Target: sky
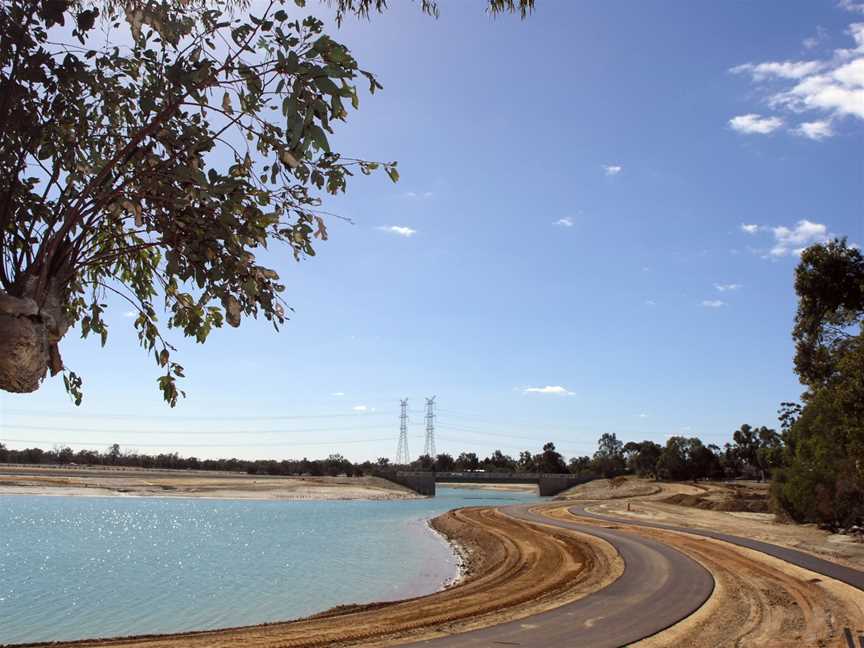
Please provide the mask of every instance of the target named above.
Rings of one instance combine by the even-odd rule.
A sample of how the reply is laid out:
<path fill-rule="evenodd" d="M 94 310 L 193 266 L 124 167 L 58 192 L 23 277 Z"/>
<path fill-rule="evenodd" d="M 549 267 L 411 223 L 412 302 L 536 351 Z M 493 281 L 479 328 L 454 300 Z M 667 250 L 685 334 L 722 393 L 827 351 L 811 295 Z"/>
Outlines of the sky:
<path fill-rule="evenodd" d="M 437 396 L 437 452 L 517 453 L 552 440 L 565 456 L 592 454 L 601 433 L 614 432 L 623 441 L 691 436 L 722 445 L 741 424 L 777 426 L 776 408 L 803 392 L 793 371 L 794 270 L 801 248 L 837 235 L 864 244 L 864 3 L 845 1 L 718 3 L 704 1 L 578 2 L 539 0 L 531 18 L 486 15 L 481 0 L 444 1 L 437 21 L 405 1 L 369 21 L 349 20 L 332 36 L 349 46 L 362 67 L 376 73 L 385 90 L 368 96 L 332 140 L 335 149 L 354 157 L 399 162 L 401 181 L 393 185 L 384 175 L 354 178 L 345 197 L 327 198 L 324 208 L 351 220 L 329 219 L 330 241 L 319 244 L 316 257 L 296 263 L 286 249 L 273 255 L 293 317 L 278 333 L 264 320 L 214 332 L 204 346 L 170 335 L 188 377 L 181 386 L 188 395 L 173 410 L 163 403 L 152 358 L 140 348 L 125 305 L 113 303 L 107 347 L 70 333 L 60 346 L 67 366 L 84 377 L 85 401 L 75 408 L 57 376 L 30 395 L 0 394 L 0 441 L 11 447 L 67 445 L 100 448 L 116 442 L 124 449 L 208 457 L 277 458 L 323 457 L 337 452 L 355 460 L 395 456 L 399 427 L 399 399 L 409 398 L 409 446 L 413 457 L 423 451 L 424 397 Z"/>

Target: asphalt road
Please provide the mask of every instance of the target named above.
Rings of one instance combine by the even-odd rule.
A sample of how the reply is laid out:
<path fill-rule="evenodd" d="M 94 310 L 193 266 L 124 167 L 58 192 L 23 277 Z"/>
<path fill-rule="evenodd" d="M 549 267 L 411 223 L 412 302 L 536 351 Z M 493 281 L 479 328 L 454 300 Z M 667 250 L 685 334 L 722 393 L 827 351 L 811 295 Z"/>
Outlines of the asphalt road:
<path fill-rule="evenodd" d="M 660 632 L 696 611 L 712 593 L 715 584 L 709 572 L 695 561 L 678 551 L 660 543 L 616 530 L 542 517 L 530 511 L 527 505 L 501 508 L 507 514 L 520 520 L 580 531 L 608 541 L 615 547 L 625 562 L 624 574 L 610 585 L 575 602 L 523 619 L 473 631 L 405 645 L 435 648 L 469 648 L 507 646 L 526 648 L 572 648 L 580 646 L 595 648 L 616 648 Z"/>
<path fill-rule="evenodd" d="M 674 526 L 644 521 L 629 517 L 621 518 L 592 513 L 585 510 L 584 506 L 574 506 L 569 509 L 572 514 L 607 522 L 682 532 L 723 541 L 739 546 L 755 550 L 780 559 L 803 568 L 846 583 L 864 592 L 864 572 L 828 561 L 800 551 L 764 542 L 703 529 Z"/>

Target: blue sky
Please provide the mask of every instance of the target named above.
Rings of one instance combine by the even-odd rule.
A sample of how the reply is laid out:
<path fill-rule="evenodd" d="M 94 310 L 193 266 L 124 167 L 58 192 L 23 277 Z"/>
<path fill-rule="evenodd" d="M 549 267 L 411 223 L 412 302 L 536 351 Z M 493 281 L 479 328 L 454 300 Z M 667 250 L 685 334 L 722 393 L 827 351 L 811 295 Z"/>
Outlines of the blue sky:
<path fill-rule="evenodd" d="M 329 200 L 325 208 L 354 221 L 329 220 L 331 240 L 319 246 L 317 257 L 296 264 L 285 250 L 275 256 L 295 315 L 278 335 L 264 322 L 245 321 L 239 330 L 218 330 L 203 347 L 172 336 L 187 374 L 186 399 L 170 411 L 156 388 L 157 368 L 140 348 L 122 303 L 113 310 L 108 347 L 70 335 L 61 346 L 66 364 L 85 379 L 85 402 L 79 409 L 70 404 L 58 377 L 31 395 L 1 394 L 2 440 L 12 447 L 71 443 L 207 456 L 316 457 L 337 451 L 357 460 L 396 454 L 399 398 L 410 398 L 412 455 L 422 450 L 422 397 L 438 395 L 438 450 L 452 452 L 533 449 L 552 439 L 567 456 L 592 453 L 601 432 L 614 432 L 624 440 L 655 439 L 679 433 L 722 444 L 741 423 L 776 425 L 776 406 L 802 392 L 792 369 L 793 273 L 799 248 L 834 234 L 864 244 L 862 177 L 864 114 L 864 3 L 562 2 L 539 0 L 531 19 L 486 16 L 480 1 L 442 2 L 440 20 L 431 20 L 406 1 L 368 22 L 348 21 L 336 35 L 384 85 L 337 134 L 334 148 L 352 156 L 398 161 L 402 179 L 395 186 L 383 177 L 357 178 L 346 196 Z"/>

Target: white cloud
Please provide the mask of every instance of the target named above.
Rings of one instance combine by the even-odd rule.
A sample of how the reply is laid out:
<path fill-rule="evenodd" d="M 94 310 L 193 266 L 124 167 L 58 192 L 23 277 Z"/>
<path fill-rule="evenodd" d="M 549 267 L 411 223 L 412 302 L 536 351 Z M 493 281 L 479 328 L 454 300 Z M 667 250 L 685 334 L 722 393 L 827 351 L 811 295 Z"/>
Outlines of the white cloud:
<path fill-rule="evenodd" d="M 826 225 L 812 222 L 805 219 L 800 221 L 792 228 L 784 226 L 772 227 L 771 231 L 775 239 L 774 244 L 769 253 L 772 257 L 780 257 L 792 254 L 799 254 L 807 247 L 816 243 L 821 243 L 827 241 L 829 237 Z"/>
<path fill-rule="evenodd" d="M 405 237 L 410 237 L 417 233 L 417 231 L 409 227 L 405 226 L 398 226 L 395 225 L 391 226 L 386 226 L 378 227 L 377 229 L 400 236 Z"/>
<path fill-rule="evenodd" d="M 851 0 L 838 0 L 837 6 L 843 9 L 851 12 L 855 12 L 864 14 L 864 3 L 858 3 Z"/>
<path fill-rule="evenodd" d="M 553 225 L 567 227 L 573 227 L 574 223 L 573 219 L 569 217 L 565 217 L 553 222 Z"/>
<path fill-rule="evenodd" d="M 703 300 L 701 304 L 703 307 L 710 308 L 720 308 L 726 306 L 726 302 L 719 300 Z"/>
<path fill-rule="evenodd" d="M 756 81 L 764 81 L 772 78 L 799 79 L 810 75 L 822 69 L 826 64 L 819 61 L 786 61 L 782 62 L 770 62 L 755 64 L 748 63 L 731 68 L 730 72 L 737 74 L 748 74 Z"/>
<path fill-rule="evenodd" d="M 523 388 L 522 390 L 524 394 L 532 393 L 547 394 L 573 396 L 574 393 L 561 386 L 546 386 L 542 387 L 531 387 Z"/>
<path fill-rule="evenodd" d="M 640 418 L 644 419 L 649 417 L 649 414 L 643 412 L 643 413 L 638 414 L 637 417 Z"/>
<path fill-rule="evenodd" d="M 362 405 L 355 405 L 352 409 L 357 412 L 366 412 L 370 411 L 370 407 L 369 409 L 367 405 L 364 404 L 360 404 Z"/>
<path fill-rule="evenodd" d="M 729 126 L 737 132 L 745 134 L 769 134 L 779 128 L 783 125 L 783 119 L 776 117 L 764 117 L 758 114 L 752 113 L 733 117 L 728 122 Z"/>
<path fill-rule="evenodd" d="M 654 306 L 656 305 L 656 301 L 651 299 L 645 300 L 645 305 L 650 306 Z"/>
<path fill-rule="evenodd" d="M 852 23 L 847 32 L 854 41 L 854 47 L 834 50 L 830 58 L 806 61 L 780 61 L 742 64 L 731 69 L 733 73 L 746 73 L 764 92 L 763 100 L 771 107 L 796 115 L 812 113 L 819 118 L 802 122 L 796 127 L 790 128 L 790 132 L 815 140 L 823 139 L 834 135 L 833 121 L 847 118 L 864 120 L 864 23 Z M 759 116 L 745 115 L 731 119 L 729 124 L 737 130 L 735 119 L 741 128 L 758 127 L 767 128 L 766 119 L 781 119 L 777 117 L 759 118 L 759 123 L 751 123 L 743 118 Z M 864 3 L 841 0 L 840 7 L 864 14 Z M 805 41 L 805 46 L 815 46 L 825 32 L 817 32 L 819 37 L 814 41 Z M 783 125 L 781 121 L 771 131 Z M 764 132 L 757 130 L 748 130 L 743 132 Z"/>
<path fill-rule="evenodd" d="M 137 316 L 138 314 L 136 311 L 130 310 L 123 313 L 123 316 L 127 318 L 133 318 Z"/>
<path fill-rule="evenodd" d="M 619 174 L 623 171 L 623 166 L 619 165 L 602 165 L 603 170 L 607 176 L 615 176 Z"/>
<path fill-rule="evenodd" d="M 332 395 L 330 396 L 340 397 L 345 395 L 345 393 L 343 392 L 334 392 L 330 394 Z"/>
<path fill-rule="evenodd" d="M 830 120 L 818 120 L 811 122 L 804 122 L 792 131 L 798 135 L 814 140 L 821 140 L 833 136 L 834 132 Z"/>
<path fill-rule="evenodd" d="M 810 76 L 802 80 L 786 92 L 776 94 L 770 99 L 773 104 L 790 109 L 795 112 L 818 111 L 833 117 L 851 116 L 864 120 L 864 55 L 836 68 L 829 73 Z"/>
<path fill-rule="evenodd" d="M 432 191 L 420 192 L 409 191 L 404 194 L 405 197 L 413 199 L 421 198 L 424 199 L 429 199 L 434 195 Z"/>
<path fill-rule="evenodd" d="M 815 35 L 811 37 L 805 38 L 802 42 L 803 48 L 810 50 L 814 49 L 827 39 L 828 35 L 828 30 L 821 26 L 817 26 Z"/>
<path fill-rule="evenodd" d="M 751 252 L 766 258 L 775 258 L 793 255 L 798 255 L 806 248 L 813 244 L 826 242 L 833 237 L 826 225 L 802 219 L 793 226 L 768 226 L 742 225 L 740 229 L 749 234 L 754 235 L 760 232 L 768 232 L 773 239 L 770 248 L 764 248 L 747 247 Z M 720 284 L 714 284 L 717 289 L 723 291 Z M 726 284 L 722 286 L 736 286 L 736 284 Z"/>
<path fill-rule="evenodd" d="M 716 283 L 714 285 L 717 290 L 721 292 L 729 292 L 737 290 L 743 287 L 739 284 L 733 283 L 726 284 Z"/>

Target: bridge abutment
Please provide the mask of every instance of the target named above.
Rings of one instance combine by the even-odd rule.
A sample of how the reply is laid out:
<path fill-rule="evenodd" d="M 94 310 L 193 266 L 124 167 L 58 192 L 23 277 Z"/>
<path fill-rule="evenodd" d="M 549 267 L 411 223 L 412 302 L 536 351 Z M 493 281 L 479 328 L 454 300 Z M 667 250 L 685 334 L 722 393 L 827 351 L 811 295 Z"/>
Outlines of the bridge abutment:
<path fill-rule="evenodd" d="M 537 484 L 540 496 L 547 497 L 556 495 L 573 486 L 590 481 L 593 477 L 582 477 L 568 474 L 526 473 L 505 473 L 471 472 L 424 472 L 398 471 L 398 472 L 378 475 L 404 486 L 422 495 L 431 496 L 436 495 L 436 482 L 449 483 L 502 483 Z"/>
<path fill-rule="evenodd" d="M 429 472 L 398 472 L 393 475 L 388 475 L 384 478 L 406 487 L 422 495 L 434 497 L 436 493 L 435 473 Z"/>

